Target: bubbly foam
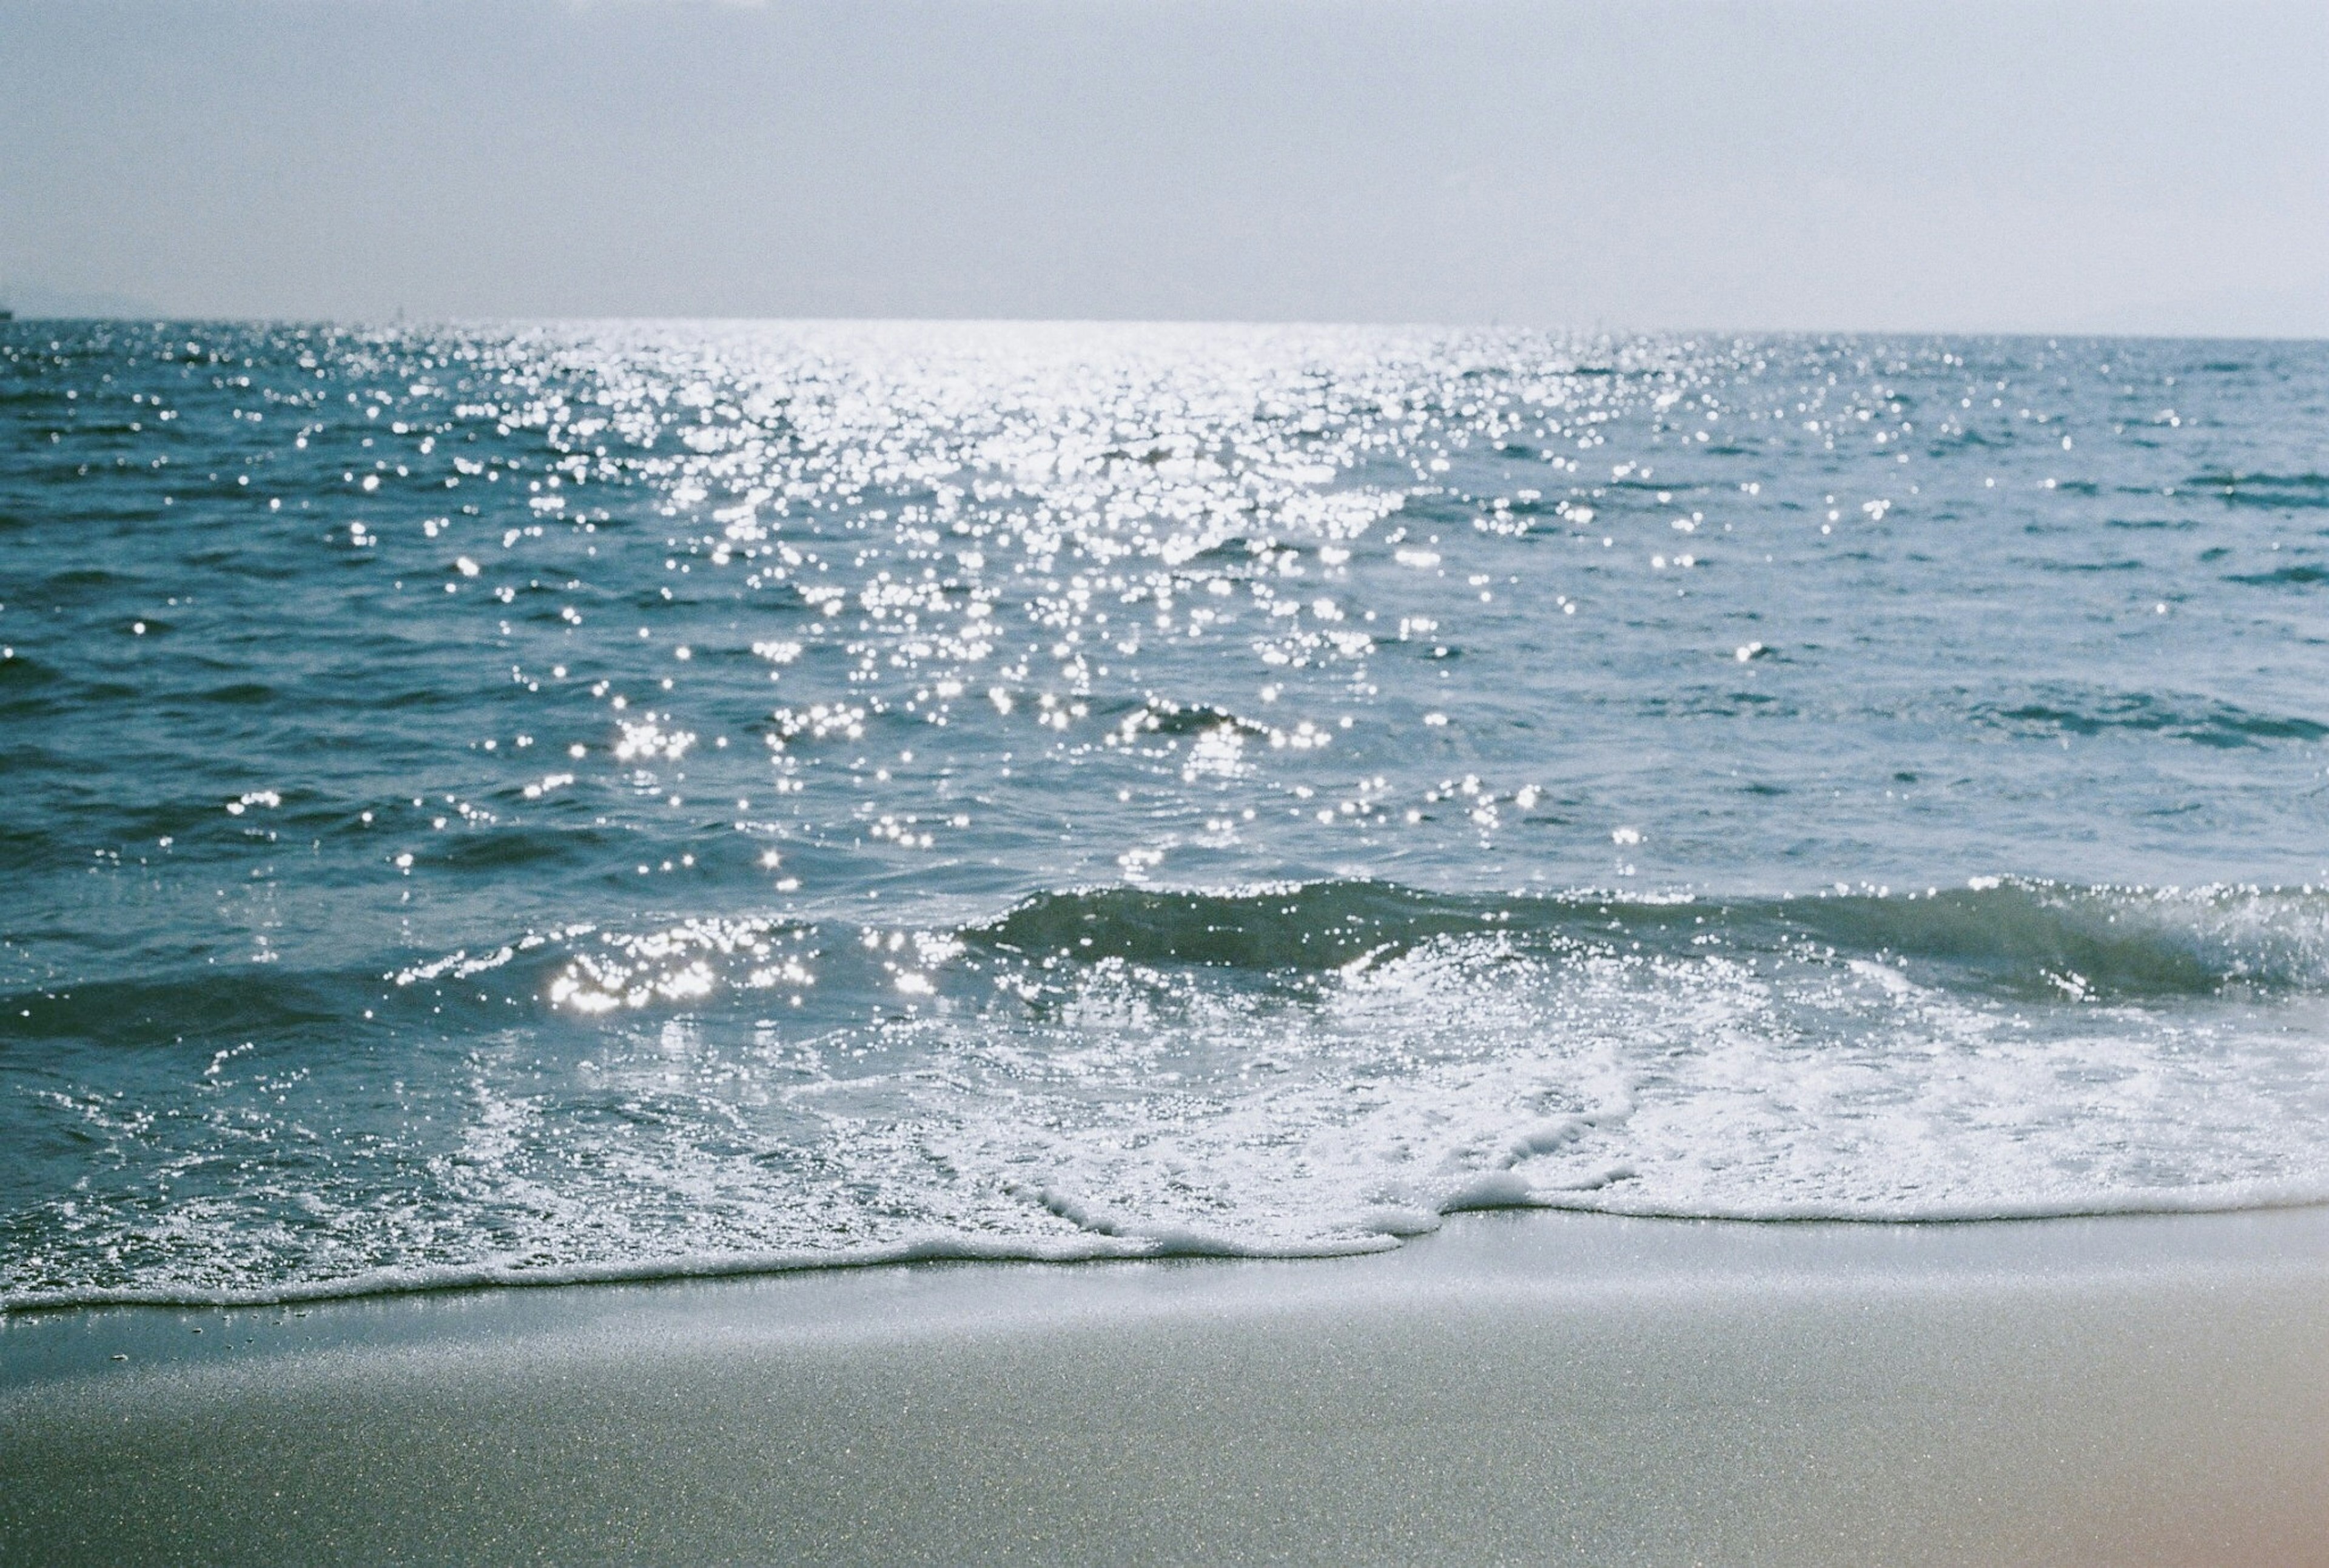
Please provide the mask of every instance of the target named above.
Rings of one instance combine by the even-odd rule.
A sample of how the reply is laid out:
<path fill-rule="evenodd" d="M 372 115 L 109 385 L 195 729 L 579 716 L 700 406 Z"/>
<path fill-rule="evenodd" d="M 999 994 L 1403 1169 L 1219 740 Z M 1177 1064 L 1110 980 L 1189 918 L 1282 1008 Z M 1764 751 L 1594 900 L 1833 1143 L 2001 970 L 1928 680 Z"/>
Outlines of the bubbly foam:
<path fill-rule="evenodd" d="M 292 1076 L 226 1050 L 201 1075 L 198 1119 L 80 1111 L 120 1161 L 198 1183 L 225 1126 L 241 1133 L 237 1179 L 162 1207 L 80 1195 L 37 1211 L 47 1246 L 134 1247 L 173 1263 L 132 1281 L 14 1284 L 9 1302 L 259 1300 L 316 1293 L 846 1264 L 898 1258 L 1326 1254 L 1389 1244 L 1463 1208 L 1533 1207 L 1746 1219 L 1933 1220 L 2257 1207 L 2329 1199 L 2329 1073 L 2315 1043 L 2329 896 L 2296 891 L 2109 889 L 1992 879 L 1955 892 L 1737 899 L 1440 896 L 1372 882 L 1221 891 L 1109 887 L 1041 897 L 951 931 L 693 923 L 642 934 L 580 929 L 410 966 L 375 981 L 411 1016 L 467 998 L 436 1100 L 358 1160 L 315 1137 L 316 1122 L 422 1070 L 403 1056 L 363 1072 L 364 1055 Z M 99 992 L 45 1019 L 59 1032 L 108 1029 L 121 1004 Z M 899 995 L 887 1018 L 852 1017 L 857 997 Z M 331 981 L 276 972 L 270 981 L 295 997 Z M 482 1027 L 515 1006 L 523 1026 Z"/>

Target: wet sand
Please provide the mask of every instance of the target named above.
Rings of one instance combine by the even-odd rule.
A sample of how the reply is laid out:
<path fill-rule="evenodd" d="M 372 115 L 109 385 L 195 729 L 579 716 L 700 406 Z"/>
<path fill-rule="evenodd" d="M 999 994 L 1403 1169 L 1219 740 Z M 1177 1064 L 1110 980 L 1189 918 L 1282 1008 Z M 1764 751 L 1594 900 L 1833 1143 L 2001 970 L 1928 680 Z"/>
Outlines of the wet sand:
<path fill-rule="evenodd" d="M 463 1291 L 259 1310 L 85 1310 L 0 1319 L 0 1562 L 1531 1563 L 1789 1564 L 2291 1564 L 2329 1563 L 2329 1210 L 1915 1226 L 1758 1225 L 1534 1213 L 1466 1216 L 1393 1253 L 1342 1260 L 915 1265 L 671 1284 Z"/>

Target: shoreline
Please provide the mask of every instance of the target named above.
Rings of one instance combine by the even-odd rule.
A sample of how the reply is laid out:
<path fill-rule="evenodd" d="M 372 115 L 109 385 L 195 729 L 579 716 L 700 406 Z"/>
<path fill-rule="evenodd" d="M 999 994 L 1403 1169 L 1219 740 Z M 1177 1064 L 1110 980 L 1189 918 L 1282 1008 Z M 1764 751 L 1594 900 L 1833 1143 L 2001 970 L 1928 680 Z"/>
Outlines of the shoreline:
<path fill-rule="evenodd" d="M 59 1563 L 211 1558 L 886 1562 L 1499 1561 L 2287 1563 L 2329 1554 L 2329 1208 L 1936 1225 L 1657 1220 L 1548 1210 L 1464 1214 L 1396 1249 L 1341 1258 L 912 1263 L 712 1279 L 431 1291 L 258 1308 L 61 1307 L 0 1318 L 0 1557 Z"/>
<path fill-rule="evenodd" d="M 514 1266 L 487 1263 L 399 1269 L 245 1291 L 184 1286 L 68 1288 L 13 1301 L 0 1296 L 0 1325 L 65 1313 L 117 1310 L 267 1311 L 420 1295 L 495 1291 L 658 1285 L 945 1263 L 1061 1265 L 1186 1261 L 1306 1263 L 1367 1255 L 1415 1244 L 1454 1221 L 1479 1215 L 1538 1214 L 1731 1227 L 1951 1228 L 2041 1222 L 2228 1216 L 2329 1208 L 2329 1195 L 2315 1181 L 2255 1181 L 2189 1188 L 2131 1188 L 2113 1195 L 2021 1204 L 1972 1203 L 1891 1212 L 1859 1204 L 1796 1205 L 1766 1213 L 1750 1209 L 1683 1210 L 1656 1202 L 1627 1203 L 1601 1197 L 1569 1202 L 1488 1177 L 1433 1210 L 1385 1211 L 1398 1219 L 1353 1238 L 1276 1249 L 1189 1232 L 1087 1231 L 1070 1236 L 994 1240 L 944 1235 L 834 1251 L 705 1254 L 648 1261 Z"/>

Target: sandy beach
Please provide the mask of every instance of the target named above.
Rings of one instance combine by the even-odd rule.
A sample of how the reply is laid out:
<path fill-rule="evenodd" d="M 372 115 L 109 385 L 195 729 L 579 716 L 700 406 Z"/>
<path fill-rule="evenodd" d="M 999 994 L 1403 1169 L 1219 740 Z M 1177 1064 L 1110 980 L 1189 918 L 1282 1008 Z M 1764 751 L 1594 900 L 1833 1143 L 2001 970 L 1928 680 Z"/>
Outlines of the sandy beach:
<path fill-rule="evenodd" d="M 11 1562 L 386 1561 L 1833 1563 L 2292 1564 L 2329 1556 L 2329 1210 L 1917 1226 L 1756 1225 L 1534 1213 L 1466 1216 L 1397 1252 L 1344 1260 L 911 1265 L 702 1282 L 455 1292 L 230 1312 L 121 1308 L 10 1317 L 0 1335 L 0 1557 Z"/>

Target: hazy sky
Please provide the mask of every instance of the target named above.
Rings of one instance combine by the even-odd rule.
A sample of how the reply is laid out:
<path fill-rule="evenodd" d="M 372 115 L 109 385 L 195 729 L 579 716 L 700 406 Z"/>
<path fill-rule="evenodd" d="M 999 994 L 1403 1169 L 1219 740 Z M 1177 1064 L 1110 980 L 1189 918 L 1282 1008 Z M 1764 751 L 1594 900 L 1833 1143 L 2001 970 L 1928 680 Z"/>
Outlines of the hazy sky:
<path fill-rule="evenodd" d="M 116 296 L 127 308 L 233 315 L 1008 315 L 1513 322 L 1567 325 L 2329 333 L 2329 5 L 1833 4 L 1812 0 L 875 0 L 748 5 L 687 0 L 0 0 L 0 291 L 26 311 Z"/>

